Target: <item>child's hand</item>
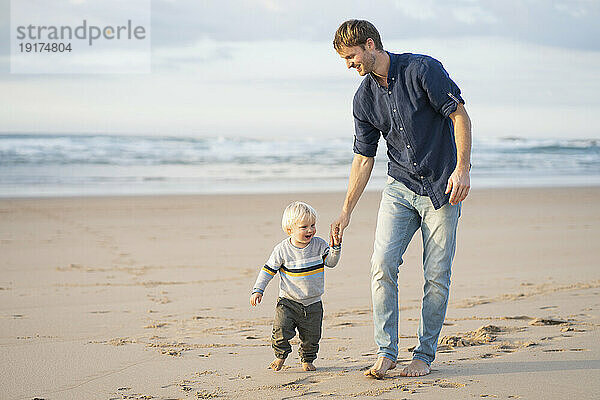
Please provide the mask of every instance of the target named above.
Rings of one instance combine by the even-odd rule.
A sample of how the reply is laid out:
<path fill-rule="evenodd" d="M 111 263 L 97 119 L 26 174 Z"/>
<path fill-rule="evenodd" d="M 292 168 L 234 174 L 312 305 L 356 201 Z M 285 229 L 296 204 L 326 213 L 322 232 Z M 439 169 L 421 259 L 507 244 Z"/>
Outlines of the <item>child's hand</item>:
<path fill-rule="evenodd" d="M 341 240 L 339 234 L 339 227 L 335 227 L 334 231 L 333 231 L 331 236 L 330 234 L 330 247 L 336 246 L 341 244 Z"/>
<path fill-rule="evenodd" d="M 253 293 L 250 298 L 250 304 L 253 306 L 257 306 L 262 300 L 263 295 L 261 293 L 255 292 L 257 293 Z"/>

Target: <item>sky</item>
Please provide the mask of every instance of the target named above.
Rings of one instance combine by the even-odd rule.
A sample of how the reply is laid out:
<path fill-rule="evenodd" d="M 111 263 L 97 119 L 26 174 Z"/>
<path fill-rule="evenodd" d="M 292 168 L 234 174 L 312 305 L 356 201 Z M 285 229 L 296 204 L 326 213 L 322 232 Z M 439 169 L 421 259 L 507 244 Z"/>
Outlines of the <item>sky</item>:
<path fill-rule="evenodd" d="M 473 123 L 474 137 L 600 138 L 600 129 L 594 124 L 600 111 L 600 1 L 507 0 L 501 1 L 397 0 L 367 1 L 185 0 L 151 0 L 151 72 L 126 74 L 10 74 L 10 0 L 0 1 L 0 133 L 68 133 L 269 137 L 304 135 L 317 138 L 340 137 L 353 134 L 351 99 L 362 78 L 353 70 L 349 70 L 332 48 L 333 34 L 342 21 L 352 18 L 367 19 L 376 25 L 387 51 L 428 54 L 440 60 L 461 90 Z M 63 13 L 91 0 L 52 0 Z M 38 16 L 51 19 L 53 10 Z"/>

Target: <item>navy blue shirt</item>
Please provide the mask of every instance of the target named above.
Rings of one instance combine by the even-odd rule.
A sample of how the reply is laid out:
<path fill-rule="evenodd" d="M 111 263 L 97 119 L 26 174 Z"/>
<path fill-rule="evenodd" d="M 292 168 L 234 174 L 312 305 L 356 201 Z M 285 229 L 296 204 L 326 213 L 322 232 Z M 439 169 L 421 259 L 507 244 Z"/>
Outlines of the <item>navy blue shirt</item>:
<path fill-rule="evenodd" d="M 382 135 L 387 142 L 388 168 L 388 175 L 405 185 L 416 194 L 429 196 L 435 209 L 438 209 L 448 202 L 450 194 L 444 194 L 449 177 L 456 167 L 456 148 L 452 121 L 449 117 L 457 108 L 459 102 L 464 104 L 459 87 L 452 81 L 440 62 L 428 56 L 407 53 L 403 54 L 388 53 L 391 59 L 387 78 L 388 88 L 381 86 L 371 74 L 365 77 L 354 97 L 353 110 L 355 129 L 354 153 L 373 158 L 376 154 L 379 139 Z"/>

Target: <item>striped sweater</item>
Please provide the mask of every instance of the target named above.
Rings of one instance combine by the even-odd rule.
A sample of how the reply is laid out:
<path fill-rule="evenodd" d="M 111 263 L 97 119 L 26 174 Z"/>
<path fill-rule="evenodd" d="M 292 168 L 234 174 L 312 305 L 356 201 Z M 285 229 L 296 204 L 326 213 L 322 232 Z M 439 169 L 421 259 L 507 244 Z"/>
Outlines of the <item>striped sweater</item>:
<path fill-rule="evenodd" d="M 324 291 L 324 266 L 333 268 L 339 260 L 341 252 L 341 246 L 329 247 L 326 241 L 319 237 L 313 237 L 307 246 L 303 248 L 299 248 L 293 245 L 289 237 L 276 246 L 267 262 L 260 271 L 253 289 L 253 293 L 257 292 L 262 294 L 270 281 L 279 270 L 280 274 L 280 286 L 279 297 L 284 297 L 298 302 L 306 306 L 319 301 Z"/>

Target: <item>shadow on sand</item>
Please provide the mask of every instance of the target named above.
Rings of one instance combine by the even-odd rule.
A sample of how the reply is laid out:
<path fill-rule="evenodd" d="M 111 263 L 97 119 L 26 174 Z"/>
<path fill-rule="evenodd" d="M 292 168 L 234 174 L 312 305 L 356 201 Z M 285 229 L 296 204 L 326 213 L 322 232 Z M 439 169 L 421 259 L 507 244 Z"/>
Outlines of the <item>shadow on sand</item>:
<path fill-rule="evenodd" d="M 482 362 L 456 365 L 448 369 L 444 369 L 443 374 L 447 377 L 469 376 L 531 372 L 565 371 L 570 370 L 583 370 L 600 369 L 600 360 L 572 360 L 568 361 L 537 361 L 503 362 Z M 433 373 L 442 371 L 433 369 Z"/>

